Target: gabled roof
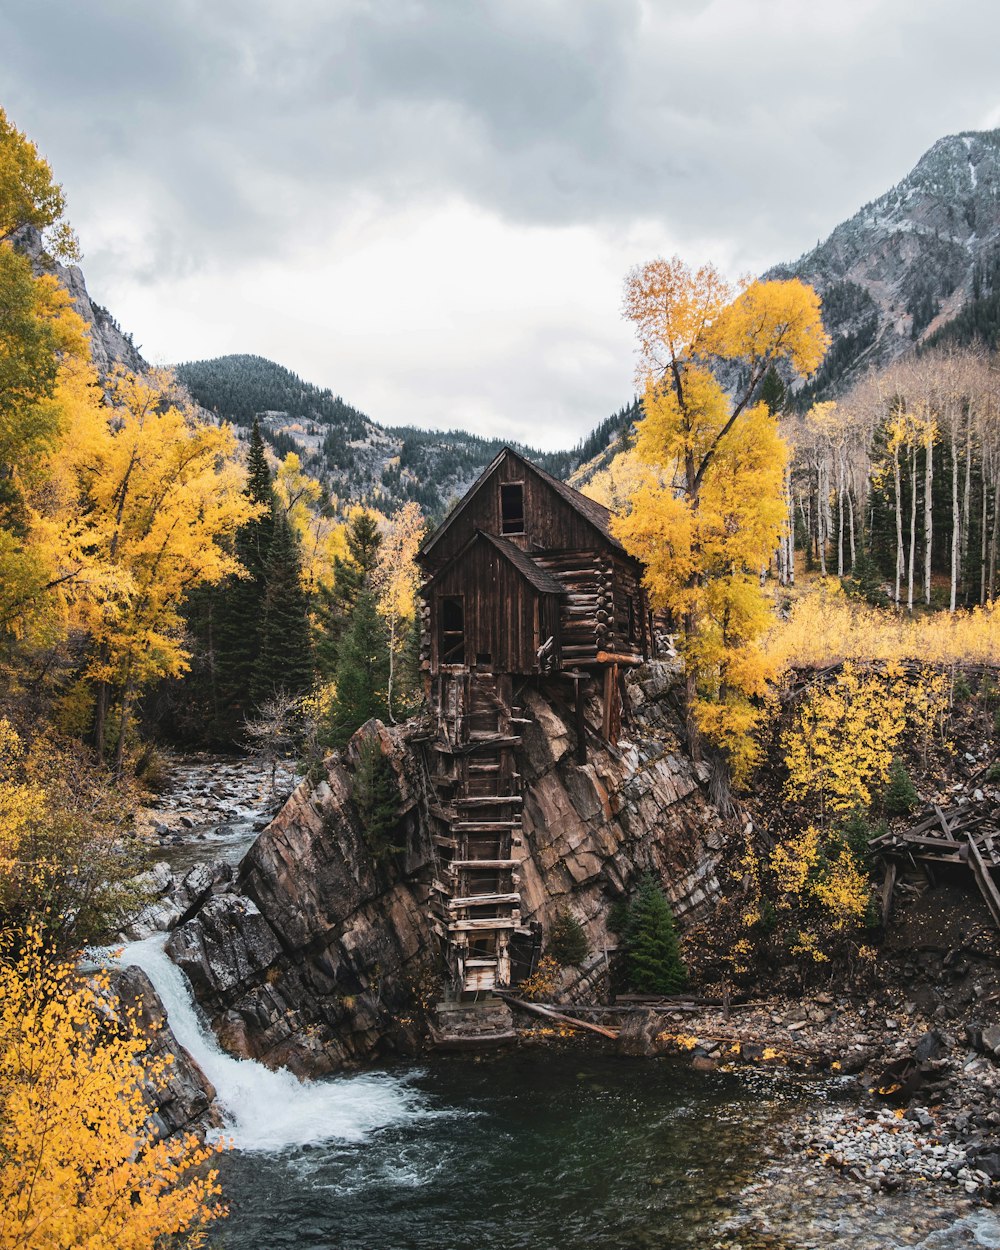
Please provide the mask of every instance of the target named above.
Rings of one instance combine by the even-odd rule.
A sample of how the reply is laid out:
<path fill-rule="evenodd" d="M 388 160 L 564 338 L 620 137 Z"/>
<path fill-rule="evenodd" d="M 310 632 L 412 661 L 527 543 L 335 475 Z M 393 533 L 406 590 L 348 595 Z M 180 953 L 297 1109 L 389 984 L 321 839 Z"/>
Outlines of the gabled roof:
<path fill-rule="evenodd" d="M 602 505 L 584 495 L 539 467 L 513 448 L 505 446 L 487 467 L 459 502 L 452 512 L 424 542 L 418 552 L 418 558 L 427 555 L 438 540 L 455 522 L 493 473 L 505 456 L 511 456 L 537 475 L 586 521 L 596 529 L 607 542 L 622 551 L 626 550 L 610 531 L 611 511 Z"/>
<path fill-rule="evenodd" d="M 461 547 L 429 580 L 428 586 L 440 578 L 478 542 L 486 542 L 499 552 L 535 589 L 544 594 L 562 594 L 565 588 L 554 576 L 540 566 L 526 553 L 509 541 L 477 529 L 472 538 Z"/>
<path fill-rule="evenodd" d="M 542 593 L 555 594 L 562 594 L 566 588 L 553 575 L 539 565 L 525 552 L 507 540 L 483 531 L 478 531 L 478 536 L 490 542 L 509 562 L 513 564 L 532 585 Z"/>

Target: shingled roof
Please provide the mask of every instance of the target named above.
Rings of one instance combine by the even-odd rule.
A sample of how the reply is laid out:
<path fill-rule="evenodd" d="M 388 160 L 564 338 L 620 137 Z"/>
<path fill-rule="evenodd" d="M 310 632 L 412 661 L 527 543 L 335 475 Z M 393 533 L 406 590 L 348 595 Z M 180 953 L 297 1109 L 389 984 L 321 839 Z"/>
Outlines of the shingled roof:
<path fill-rule="evenodd" d="M 500 537 L 492 535 L 484 531 L 478 531 L 478 536 L 487 540 L 518 569 L 527 580 L 541 593 L 560 594 L 566 589 L 554 576 L 540 566 L 525 552 L 512 543 Z"/>

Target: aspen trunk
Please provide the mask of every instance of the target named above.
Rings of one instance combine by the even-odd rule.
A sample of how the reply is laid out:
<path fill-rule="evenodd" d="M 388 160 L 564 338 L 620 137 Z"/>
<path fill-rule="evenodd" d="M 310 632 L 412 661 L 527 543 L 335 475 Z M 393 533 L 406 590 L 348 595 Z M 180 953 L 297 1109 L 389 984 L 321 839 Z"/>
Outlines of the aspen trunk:
<path fill-rule="evenodd" d="M 926 446 L 925 484 L 924 519 L 925 530 L 924 539 L 925 545 L 924 568 L 924 594 L 925 602 L 929 607 L 931 600 L 933 513 L 932 491 L 933 477 L 933 440 L 929 435 Z"/>
<path fill-rule="evenodd" d="M 959 491 L 959 470 L 957 440 L 957 430 L 953 425 L 952 456 L 952 511 L 953 515 L 952 530 L 951 555 L 950 611 L 955 614 L 957 603 L 958 570 L 960 558 L 960 534 Z"/>
<path fill-rule="evenodd" d="M 913 609 L 916 542 L 917 493 L 916 484 L 916 443 L 911 446 L 910 456 L 911 496 L 910 519 L 909 552 L 907 575 L 908 579 L 907 600 L 908 611 L 912 614 Z"/>
<path fill-rule="evenodd" d="M 901 597 L 901 585 L 904 563 L 904 547 L 901 490 L 901 474 L 898 448 L 894 448 L 893 472 L 895 493 L 896 540 L 897 544 L 894 595 L 894 602 L 898 607 Z"/>
<path fill-rule="evenodd" d="M 994 484 L 992 528 L 990 546 L 990 560 L 988 598 L 992 604 L 995 594 L 995 580 L 997 563 L 998 527 L 998 519 L 1000 519 L 1000 474 L 997 474 Z M 996 465 L 993 472 L 996 473 Z"/>

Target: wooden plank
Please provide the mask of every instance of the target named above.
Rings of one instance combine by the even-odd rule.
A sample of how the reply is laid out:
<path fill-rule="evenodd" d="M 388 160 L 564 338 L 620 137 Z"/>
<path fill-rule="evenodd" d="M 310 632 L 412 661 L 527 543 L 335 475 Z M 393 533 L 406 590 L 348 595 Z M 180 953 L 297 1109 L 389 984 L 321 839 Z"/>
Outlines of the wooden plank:
<path fill-rule="evenodd" d="M 471 920 L 459 920 L 448 922 L 448 933 L 469 932 L 486 932 L 496 930 L 507 930 L 517 928 L 520 924 L 520 916 L 516 914 L 509 917 L 486 918 Z"/>
<path fill-rule="evenodd" d="M 997 927 L 1000 928 L 1000 894 L 985 865 L 979 851 L 973 839 L 969 836 L 968 840 L 969 850 L 969 864 L 973 871 L 978 886 L 985 900 Z"/>
<path fill-rule="evenodd" d="M 939 805 L 933 803 L 933 809 L 947 840 L 954 842 L 955 839 L 950 826 L 946 817 Z"/>
<path fill-rule="evenodd" d="M 882 921 L 883 927 L 887 926 L 892 907 L 893 895 L 897 872 L 897 865 L 895 861 L 891 861 L 887 864 L 882 889 Z"/>
<path fill-rule="evenodd" d="M 463 860 L 453 860 L 445 866 L 447 871 L 455 873 L 464 870 L 485 869 L 512 869 L 520 865 L 520 861 L 512 859 L 465 859 Z"/>
<path fill-rule="evenodd" d="M 521 795 L 486 795 L 454 799 L 454 807 L 459 808 L 469 808 L 509 804 L 523 804 L 523 799 Z"/>
<path fill-rule="evenodd" d="M 489 905 L 494 904 L 519 904 L 521 896 L 517 892 L 504 894 L 498 893 L 457 897 L 451 898 L 448 902 L 449 909 L 456 909 L 464 907 Z"/>

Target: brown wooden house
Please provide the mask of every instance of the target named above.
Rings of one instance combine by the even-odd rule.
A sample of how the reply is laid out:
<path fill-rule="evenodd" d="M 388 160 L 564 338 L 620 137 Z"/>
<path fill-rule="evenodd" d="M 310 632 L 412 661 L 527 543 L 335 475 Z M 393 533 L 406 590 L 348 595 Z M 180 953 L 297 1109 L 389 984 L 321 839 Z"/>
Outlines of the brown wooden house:
<path fill-rule="evenodd" d="M 579 761 L 585 760 L 586 738 L 581 687 L 597 678 L 604 703 L 603 733 L 614 742 L 622 722 L 621 666 L 635 664 L 655 653 L 655 634 L 642 580 L 643 568 L 611 534 L 609 511 L 508 448 L 500 453 L 417 555 L 423 571 L 422 661 L 435 728 L 430 744 L 436 872 L 432 885 L 432 921 L 445 950 L 451 991 L 460 1001 L 511 983 L 511 954 L 517 939 L 530 936 L 521 925 L 518 869 L 523 799 L 518 754 L 523 717 L 516 693 L 527 680 L 572 680 L 575 696 Z"/>
<path fill-rule="evenodd" d="M 431 678 L 454 666 L 485 668 L 495 673 L 527 674 L 641 661 L 654 649 L 652 621 L 642 580 L 643 569 L 611 533 L 609 511 L 508 448 L 501 452 L 444 522 L 424 543 L 417 558 L 424 571 L 424 665 Z"/>

